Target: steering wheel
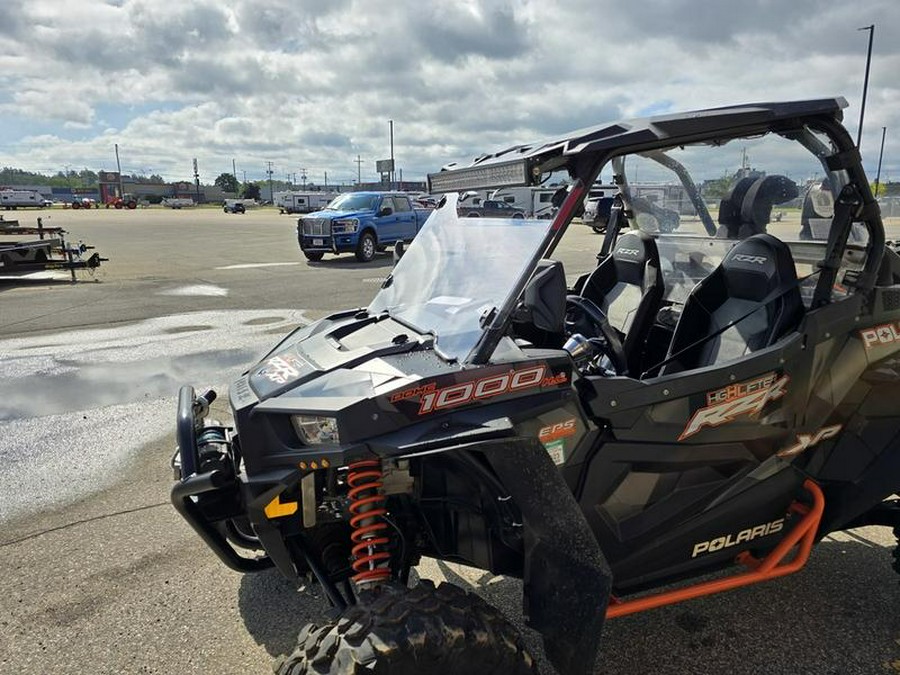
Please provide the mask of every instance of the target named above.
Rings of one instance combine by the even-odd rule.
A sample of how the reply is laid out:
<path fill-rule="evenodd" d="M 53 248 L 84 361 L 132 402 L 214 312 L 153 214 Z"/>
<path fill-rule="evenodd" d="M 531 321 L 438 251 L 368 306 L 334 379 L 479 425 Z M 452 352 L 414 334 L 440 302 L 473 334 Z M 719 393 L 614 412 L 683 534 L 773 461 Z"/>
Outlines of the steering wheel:
<path fill-rule="evenodd" d="M 578 295 L 566 295 L 566 328 L 568 333 L 579 332 L 579 323 L 583 326 L 586 321 L 593 330 L 589 331 L 597 337 L 603 353 L 607 356 L 617 375 L 627 375 L 627 363 L 621 339 L 616 330 L 612 327 L 603 311 L 591 300 Z"/>

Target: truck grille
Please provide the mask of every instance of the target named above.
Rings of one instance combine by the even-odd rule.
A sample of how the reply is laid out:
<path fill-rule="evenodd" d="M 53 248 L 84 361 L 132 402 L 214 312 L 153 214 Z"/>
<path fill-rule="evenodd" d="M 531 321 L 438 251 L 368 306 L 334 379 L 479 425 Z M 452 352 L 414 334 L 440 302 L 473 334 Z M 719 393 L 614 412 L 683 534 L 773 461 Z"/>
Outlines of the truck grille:
<path fill-rule="evenodd" d="M 302 231 L 305 236 L 331 236 L 331 222 L 329 219 L 317 218 L 302 218 Z"/>

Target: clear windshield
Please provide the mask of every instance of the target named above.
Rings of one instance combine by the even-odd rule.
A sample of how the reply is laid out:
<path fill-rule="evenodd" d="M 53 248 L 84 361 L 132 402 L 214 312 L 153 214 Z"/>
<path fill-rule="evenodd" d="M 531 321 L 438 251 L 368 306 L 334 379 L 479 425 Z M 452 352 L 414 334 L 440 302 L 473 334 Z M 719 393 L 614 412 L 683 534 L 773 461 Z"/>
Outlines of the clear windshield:
<path fill-rule="evenodd" d="M 361 193 L 348 193 L 339 196 L 332 200 L 325 208 L 325 210 L 346 211 L 356 211 L 373 210 L 378 197 L 374 195 Z"/>
<path fill-rule="evenodd" d="M 456 211 L 457 195 L 448 193 L 446 205 L 434 211 L 393 271 L 390 282 L 373 300 L 368 309 L 373 314 L 385 312 L 420 331 L 435 334 L 438 351 L 446 357 L 464 360 L 475 346 L 483 331 L 481 318 L 495 308 L 501 307 L 512 291 L 517 280 L 524 274 L 548 231 L 551 220 L 483 218 L 459 218 Z"/>

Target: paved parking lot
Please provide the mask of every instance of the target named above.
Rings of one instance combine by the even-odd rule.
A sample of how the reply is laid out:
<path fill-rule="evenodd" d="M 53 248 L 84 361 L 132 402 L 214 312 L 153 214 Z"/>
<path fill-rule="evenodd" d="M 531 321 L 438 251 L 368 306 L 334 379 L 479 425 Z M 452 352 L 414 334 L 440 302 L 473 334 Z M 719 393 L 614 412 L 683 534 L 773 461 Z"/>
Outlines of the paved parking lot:
<path fill-rule="evenodd" d="M 347 255 L 309 264 L 297 251 L 293 218 L 266 209 L 233 216 L 214 209 L 52 212 L 45 224 L 68 228 L 71 238 L 94 244 L 110 261 L 80 283 L 0 285 L 0 550 L 0 673 L 268 673 L 271 658 L 289 647 L 298 628 L 318 615 L 325 605 L 317 588 L 294 589 L 273 572 L 243 577 L 224 568 L 169 506 L 175 391 L 181 382 L 221 387 L 294 326 L 340 308 L 366 305 L 392 265 L 388 254 L 365 266 Z M 805 571 L 782 580 L 606 623 L 599 667 L 606 673 L 862 674 L 900 672 L 899 578 L 890 568 L 893 537 L 884 529 L 867 528 L 831 537 L 816 548 Z M 418 574 L 470 585 L 519 621 L 519 583 L 457 566 L 425 561 Z M 568 235 L 558 254 L 569 271 L 589 267 L 601 239 L 582 226 Z M 540 652 L 539 639 L 525 632 L 535 652 Z M 23 224 L 38 214 L 21 211 Z M 219 402 L 215 414 L 228 414 Z"/>

